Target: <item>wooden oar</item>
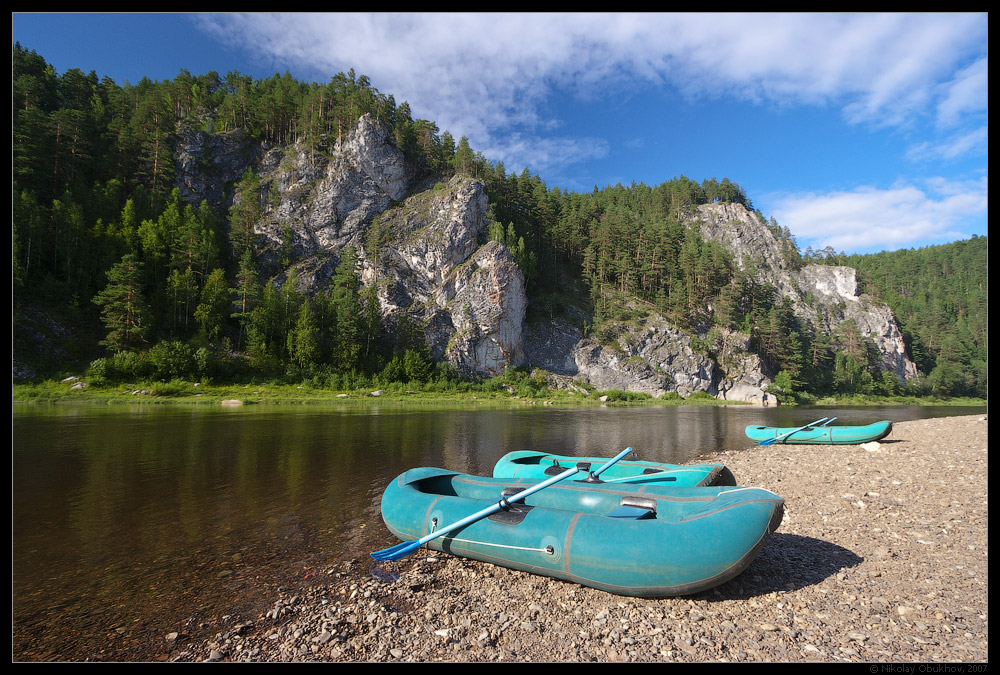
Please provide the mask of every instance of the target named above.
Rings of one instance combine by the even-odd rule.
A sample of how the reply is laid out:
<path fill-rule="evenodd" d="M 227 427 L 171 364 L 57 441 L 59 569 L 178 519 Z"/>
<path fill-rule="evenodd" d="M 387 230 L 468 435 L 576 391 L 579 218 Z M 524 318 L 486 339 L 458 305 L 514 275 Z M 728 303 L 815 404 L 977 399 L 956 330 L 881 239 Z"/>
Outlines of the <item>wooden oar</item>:
<path fill-rule="evenodd" d="M 803 430 L 820 424 L 830 418 L 824 417 L 816 421 L 785 433 L 772 439 L 767 439 L 759 443 L 760 446 L 764 446 L 773 444 L 798 432 Z"/>
<path fill-rule="evenodd" d="M 412 553 L 428 542 L 479 520 L 508 507 L 513 502 L 522 501 L 528 496 L 580 472 L 584 468 L 579 465 L 563 472 L 549 479 L 508 497 L 503 497 L 495 504 L 445 527 L 414 541 L 405 542 L 383 550 L 371 553 L 371 557 L 378 561 L 391 561 L 398 560 Z M 630 446 L 612 459 L 596 472 L 590 475 L 596 476 L 633 451 Z"/>

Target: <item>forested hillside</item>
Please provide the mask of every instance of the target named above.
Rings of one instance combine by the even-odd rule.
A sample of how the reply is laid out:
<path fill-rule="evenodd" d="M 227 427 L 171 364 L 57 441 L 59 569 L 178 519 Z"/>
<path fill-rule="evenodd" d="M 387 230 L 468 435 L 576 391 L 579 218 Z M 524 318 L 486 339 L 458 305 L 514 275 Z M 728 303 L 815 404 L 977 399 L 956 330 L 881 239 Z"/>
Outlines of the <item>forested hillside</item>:
<path fill-rule="evenodd" d="M 988 237 L 974 237 L 969 240 L 939 246 L 866 255 L 839 256 L 838 263 L 856 267 L 864 291 L 881 298 L 892 308 L 918 368 L 926 375 L 923 386 L 933 390 L 986 398 L 988 377 Z"/>
<path fill-rule="evenodd" d="M 586 309 L 585 329 L 596 336 L 641 313 L 656 312 L 710 347 L 720 332 L 739 331 L 749 336 L 749 348 L 786 392 L 899 394 L 901 383 L 884 375 L 864 340 L 847 326 L 831 334 L 817 334 L 799 321 L 770 285 L 736 263 L 721 245 L 706 240 L 688 221 L 696 205 L 722 202 L 754 207 L 741 186 L 729 180 L 674 178 L 656 186 L 618 185 L 579 194 L 548 187 L 537 174 L 509 172 L 429 120 L 413 119 L 408 105 L 376 90 L 364 76 L 340 73 L 324 84 L 298 82 L 288 74 L 258 81 L 236 73 L 180 74 L 172 80 L 120 84 L 73 68 L 59 75 L 37 53 L 13 45 L 13 256 L 15 361 L 33 364 L 27 374 L 46 375 L 91 362 L 92 375 L 107 379 L 188 377 L 318 379 L 331 384 L 455 377 L 431 362 L 417 330 L 404 323 L 390 335 L 381 324 L 373 289 L 363 288 L 352 258 L 342 261 L 329 289 L 310 298 L 271 279 L 294 261 L 291 243 L 266 261 L 254 244 L 254 226 L 266 197 L 253 170 L 223 185 L 217 202 L 187 203 L 178 189 L 175 158 L 182 130 L 242 135 L 263 147 L 296 145 L 308 153 L 330 153 L 365 114 L 390 128 L 397 148 L 431 184 L 461 173 L 483 181 L 489 198 L 489 237 L 507 246 L 525 277 L 530 308 L 558 315 L 573 306 Z M 898 315 L 914 357 L 925 375 L 920 386 L 939 395 L 986 393 L 986 239 L 920 251 L 852 257 L 843 262 L 858 268 L 868 291 L 885 299 Z M 790 233 L 771 219 L 770 226 L 790 267 L 804 264 Z M 380 246 L 377 227 L 365 245 Z M 259 200 L 234 199 L 234 195 L 259 195 Z"/>

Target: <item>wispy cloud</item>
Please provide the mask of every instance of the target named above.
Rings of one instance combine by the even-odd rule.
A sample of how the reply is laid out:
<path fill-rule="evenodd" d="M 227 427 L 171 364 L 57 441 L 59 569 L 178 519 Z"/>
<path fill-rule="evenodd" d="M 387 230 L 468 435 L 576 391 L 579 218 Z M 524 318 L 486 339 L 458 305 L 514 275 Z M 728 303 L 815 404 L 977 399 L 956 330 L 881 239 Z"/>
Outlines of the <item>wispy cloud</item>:
<path fill-rule="evenodd" d="M 987 156 L 988 138 L 988 130 L 986 126 L 939 138 L 932 142 L 927 141 L 916 144 L 907 151 L 906 158 L 914 162 L 924 162 L 947 161 L 965 157 L 983 157 Z"/>
<path fill-rule="evenodd" d="M 987 79 L 988 75 L 988 59 L 984 57 L 956 73 L 953 79 L 946 83 L 943 88 L 946 92 L 938 106 L 938 118 L 941 125 L 946 127 L 958 124 L 966 114 L 985 114 L 987 109 L 988 87 Z"/>
<path fill-rule="evenodd" d="M 863 187 L 850 191 L 825 194 L 810 193 L 787 196 L 775 201 L 774 211 L 777 221 L 796 234 L 801 248 L 809 246 L 819 250 L 829 246 L 839 251 L 860 252 L 906 248 L 918 242 L 942 243 L 970 236 L 963 230 L 962 223 L 988 213 L 987 178 L 970 182 L 956 182 L 938 179 L 919 185 L 899 185 L 886 189 Z"/>
<path fill-rule="evenodd" d="M 376 87 L 409 102 L 417 115 L 426 116 L 454 134 L 468 136 L 475 147 L 496 149 L 508 163 L 523 163 L 528 157 L 514 154 L 517 144 L 504 141 L 511 131 L 534 135 L 559 123 L 543 114 L 545 98 L 556 88 L 586 99 L 640 84 L 670 87 L 690 97 L 731 97 L 774 105 L 827 105 L 840 107 L 849 122 L 900 126 L 936 113 L 942 123 L 954 125 L 966 114 L 985 107 L 987 15 L 977 14 L 404 14 L 251 14 L 197 15 L 200 26 L 218 39 L 254 51 L 277 67 L 315 73 L 318 79 L 352 67 L 371 78 Z M 560 161 L 574 161 L 571 151 Z"/>

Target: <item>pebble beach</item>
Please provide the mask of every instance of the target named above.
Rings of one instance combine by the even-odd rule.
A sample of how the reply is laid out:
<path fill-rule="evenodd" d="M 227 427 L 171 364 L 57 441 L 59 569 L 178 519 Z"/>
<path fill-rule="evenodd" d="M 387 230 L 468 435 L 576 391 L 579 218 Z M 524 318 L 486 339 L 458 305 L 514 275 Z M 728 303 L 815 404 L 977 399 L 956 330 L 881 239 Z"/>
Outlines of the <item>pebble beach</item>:
<path fill-rule="evenodd" d="M 771 445 L 701 458 L 728 465 L 739 483 L 769 489 L 785 499 L 784 521 L 749 568 L 731 581 L 696 595 L 672 598 L 632 598 L 426 550 L 387 565 L 399 578 L 391 583 L 373 577 L 370 559 L 341 560 L 311 571 L 312 583 L 279 588 L 270 606 L 248 615 L 235 612 L 200 627 L 213 637 L 190 639 L 181 631 L 163 636 L 162 661 L 302 662 L 827 662 L 987 664 L 988 660 L 988 430 L 985 415 L 899 422 L 883 441 L 862 446 Z M 386 532 L 384 546 L 396 543 Z"/>

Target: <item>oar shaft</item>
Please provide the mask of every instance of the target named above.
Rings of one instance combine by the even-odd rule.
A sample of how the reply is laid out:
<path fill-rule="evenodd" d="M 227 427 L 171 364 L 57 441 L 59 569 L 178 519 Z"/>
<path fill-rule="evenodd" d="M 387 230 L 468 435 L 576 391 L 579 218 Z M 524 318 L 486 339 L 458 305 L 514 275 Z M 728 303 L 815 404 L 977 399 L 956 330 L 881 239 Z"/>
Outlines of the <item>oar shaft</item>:
<path fill-rule="evenodd" d="M 830 418 L 824 417 L 811 423 L 784 433 L 772 439 L 768 439 L 760 443 L 759 445 L 769 445 L 777 442 L 807 428 L 815 426 Z"/>
<path fill-rule="evenodd" d="M 520 501 L 537 492 L 578 472 L 579 468 L 573 467 L 549 479 L 508 497 L 503 498 L 495 504 L 441 529 L 424 536 L 417 541 L 421 545 L 479 520 L 503 509 L 507 504 Z"/>
<path fill-rule="evenodd" d="M 632 447 L 628 447 L 621 452 L 596 471 L 591 473 L 590 476 L 595 479 L 607 469 L 625 457 L 633 451 Z"/>

